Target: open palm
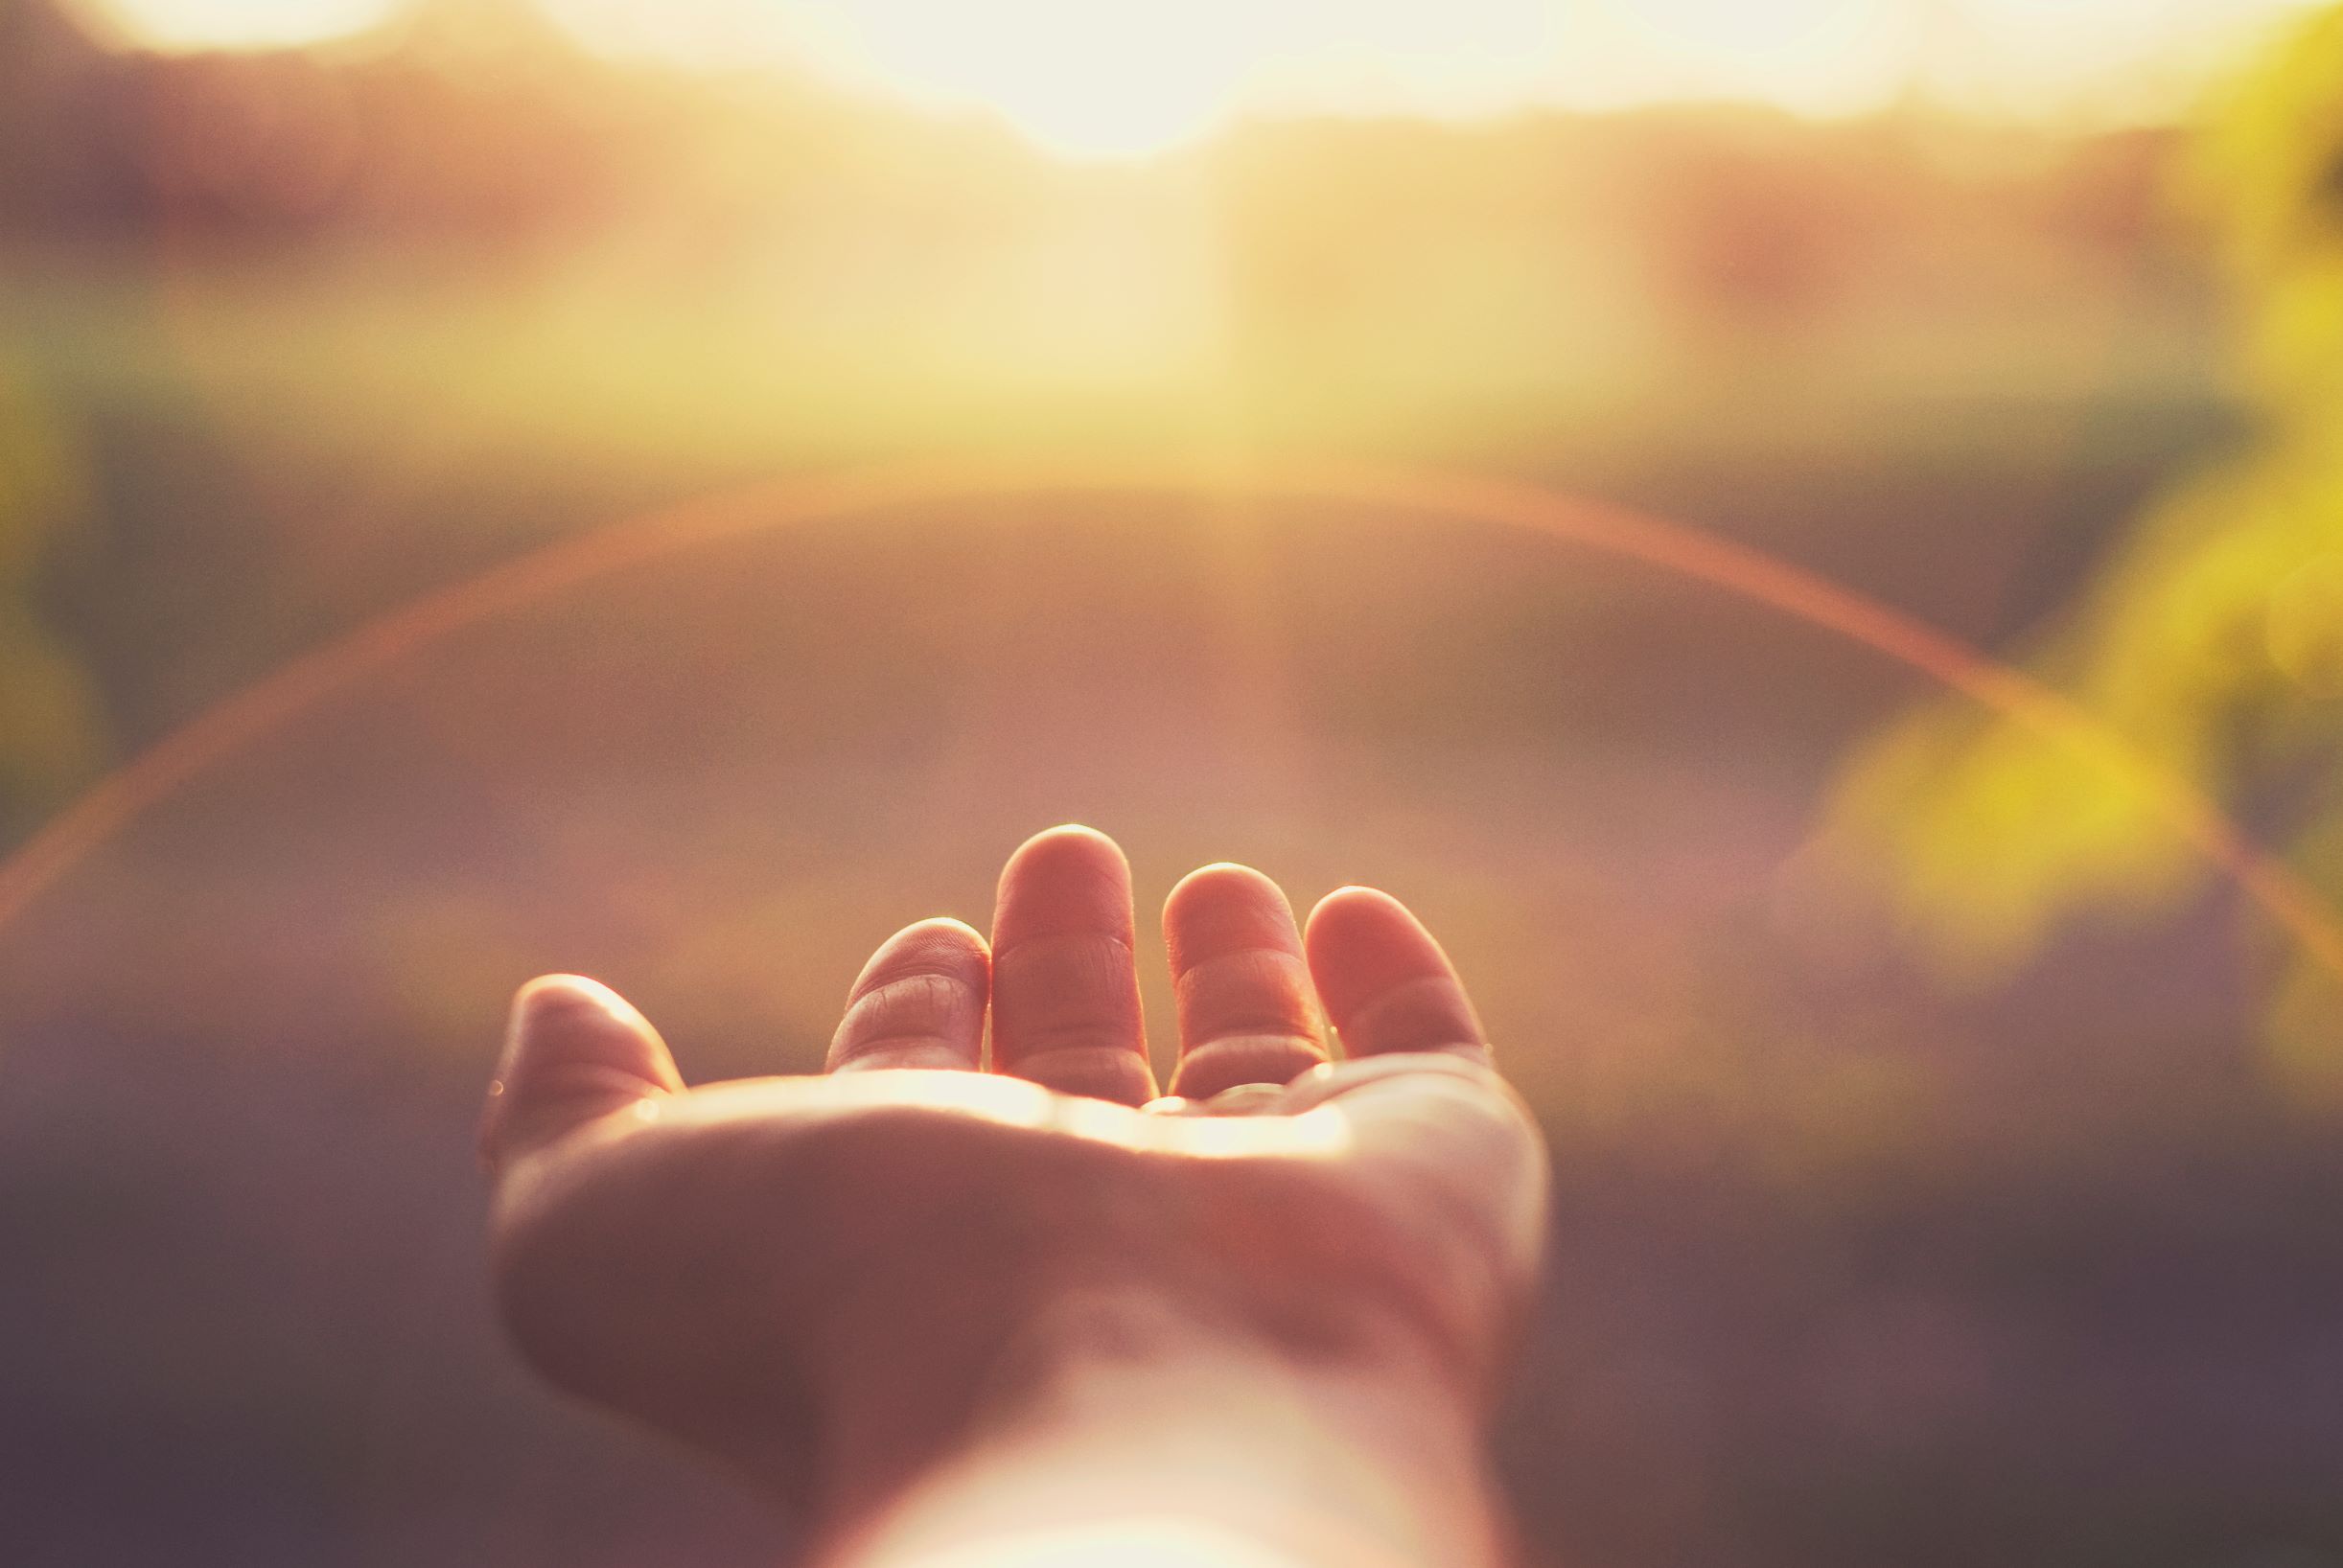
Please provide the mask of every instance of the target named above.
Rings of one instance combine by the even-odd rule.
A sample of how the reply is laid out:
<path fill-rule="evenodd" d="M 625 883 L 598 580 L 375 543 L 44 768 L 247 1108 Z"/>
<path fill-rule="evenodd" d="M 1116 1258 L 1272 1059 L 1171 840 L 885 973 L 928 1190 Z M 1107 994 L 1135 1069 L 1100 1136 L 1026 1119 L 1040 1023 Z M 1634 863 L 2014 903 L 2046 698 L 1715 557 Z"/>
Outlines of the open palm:
<path fill-rule="evenodd" d="M 1029 841 L 1004 869 L 991 943 L 956 921 L 923 921 L 882 944 L 854 984 L 824 1074 L 684 1088 L 660 1037 L 633 1008 L 594 982 L 555 977 L 524 988 L 486 1123 L 497 1290 L 514 1339 L 536 1368 L 564 1388 L 713 1452 L 803 1503 L 838 1509 L 841 1489 L 882 1490 L 953 1446 L 1027 1368 L 1031 1347 L 1089 1339 L 1100 1355 L 1147 1321 L 1314 1356 L 1362 1349 L 1419 1360 L 1472 1398 L 1487 1386 L 1536 1264 L 1544 1178 L 1537 1135 L 1491 1068 L 1479 1026 L 1445 956 L 1413 917 L 1386 894 L 1344 888 L 1312 911 L 1306 943 L 1278 887 L 1242 866 L 1210 866 L 1182 881 L 1164 911 L 1181 1037 L 1172 1097 L 1159 1098 L 1143 1040 L 1128 869 L 1111 840 L 1070 827 Z M 1346 1053 L 1331 1062 L 1320 1003 Z"/>

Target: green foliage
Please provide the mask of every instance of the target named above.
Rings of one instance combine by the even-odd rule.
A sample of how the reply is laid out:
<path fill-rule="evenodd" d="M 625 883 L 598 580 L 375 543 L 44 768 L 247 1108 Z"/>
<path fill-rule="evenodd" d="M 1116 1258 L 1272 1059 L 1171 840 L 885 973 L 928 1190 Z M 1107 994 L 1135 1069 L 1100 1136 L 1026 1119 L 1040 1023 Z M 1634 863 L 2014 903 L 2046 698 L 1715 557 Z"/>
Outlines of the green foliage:
<path fill-rule="evenodd" d="M 2163 817 L 2151 775 L 2161 772 L 2233 806 L 2308 774 L 2324 795 L 2288 855 L 2326 890 L 2343 888 L 2343 12 L 2318 17 L 2228 93 L 2186 170 L 2185 197 L 2211 233 L 2231 288 L 2239 375 L 2261 429 L 2250 450 L 2184 482 L 2149 511 L 2123 550 L 2033 660 L 2036 671 L 2122 735 L 2148 767 L 2129 773 L 2087 749 L 1952 699 L 1907 718 L 1860 755 L 1844 782 L 1836 825 L 1867 848 L 1883 848 L 1901 914 L 1959 968 L 1991 970 L 2031 954 L 2064 922 L 2086 911 L 2149 914 L 2198 889 L 2209 868 Z M 2283 980 L 2268 1018 L 2274 1061 L 2294 1088 L 2343 1091 L 2337 990 L 2303 958 Z"/>
<path fill-rule="evenodd" d="M 11 377 L 0 363 L 0 842 L 14 835 L 93 772 L 102 756 L 96 697 L 81 670 L 43 628 L 35 602 L 38 574 L 60 531 L 80 513 L 76 465 L 61 432 L 49 423 L 28 386 Z"/>

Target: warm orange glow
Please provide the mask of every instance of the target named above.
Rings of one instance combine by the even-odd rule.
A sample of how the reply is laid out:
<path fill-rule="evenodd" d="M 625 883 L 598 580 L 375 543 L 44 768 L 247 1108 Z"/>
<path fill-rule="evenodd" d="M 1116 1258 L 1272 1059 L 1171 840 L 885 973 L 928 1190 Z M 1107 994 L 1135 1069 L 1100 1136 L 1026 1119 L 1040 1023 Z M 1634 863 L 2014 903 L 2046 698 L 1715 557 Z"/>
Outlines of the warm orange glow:
<path fill-rule="evenodd" d="M 708 66 L 757 56 L 811 65 L 835 78 L 932 107 L 990 111 L 1042 149 L 1075 159 L 1125 159 L 1156 153 L 1200 138 L 1246 107 L 1302 101 L 1338 108 L 1408 107 L 1473 113 L 1501 111 L 1533 97 L 1561 42 L 1561 29 L 1543 0 L 1357 0 L 1341 8 L 1227 0 L 1149 0 L 1109 7 L 1074 0 L 1009 0 L 980 7 L 931 0 L 813 0 L 787 6 L 710 0 L 652 11 L 603 0 L 549 0 L 549 11 L 588 45 L 612 54 L 650 54 Z"/>
<path fill-rule="evenodd" d="M 2074 102 L 2153 101 L 2187 89 L 2239 38 L 2305 0 L 1603 0 L 1568 9 L 1535 0 L 1362 0 L 1341 6 L 1273 0 L 1149 0 L 1105 8 L 1077 0 L 1011 0 L 978 8 L 944 0 L 700 0 L 650 9 L 603 0 L 546 0 L 549 12 L 593 47 L 720 65 L 761 55 L 817 65 L 833 75 L 932 105 L 990 109 L 1044 149 L 1078 158 L 1143 156 L 1195 139 L 1248 108 L 1480 117 L 1543 105 L 1594 110 L 1687 100 L 1754 101 L 1820 116 L 1867 112 L 1917 89 L 2039 109 Z"/>
<path fill-rule="evenodd" d="M 604 53 L 722 70 L 758 62 L 815 71 L 862 89 L 935 108 L 990 112 L 1043 149 L 1076 160 L 1142 158 L 1198 139 L 1243 111 L 1304 109 L 1479 118 L 1540 105 L 1598 109 L 1705 98 L 1754 102 L 1824 116 L 1867 111 L 1917 91 L 2026 111 L 2074 106 L 2169 107 L 2248 35 L 2304 7 L 2306 0 L 1604 0 L 1569 9 L 1533 0 L 1358 0 L 1339 6 L 1290 0 L 1144 0 L 1109 7 L 1074 0 L 1005 0 L 982 7 L 943 0 L 543 0 L 544 12 L 584 44 Z M 321 41 L 375 28 L 412 0 L 81 0 L 130 41 L 167 49 L 271 47 Z"/>
<path fill-rule="evenodd" d="M 962 496 L 1213 489 L 1266 500 L 1316 499 L 1350 505 L 1396 507 L 1434 521 L 1467 519 L 1552 538 L 1650 566 L 1778 611 L 1919 672 L 2143 792 L 2166 825 L 2238 886 L 2319 970 L 2343 977 L 2343 923 L 2319 894 L 2186 780 L 2167 772 L 2085 710 L 2024 672 L 1828 580 L 1744 545 L 1665 520 L 1501 481 L 1337 465 L 1273 468 L 1240 473 L 1046 458 L 1042 461 L 921 465 L 842 473 L 821 481 L 789 480 L 704 501 L 553 544 L 415 601 L 294 660 L 193 721 L 102 781 L 0 862 L 0 928 L 4 928 L 82 859 L 189 782 L 298 716 L 336 700 L 439 639 L 593 580 L 714 542 L 822 519 Z"/>
<path fill-rule="evenodd" d="M 97 0 L 93 7 L 99 17 L 141 45 L 167 50 L 275 48 L 323 42 L 374 29 L 404 8 L 404 0 Z"/>

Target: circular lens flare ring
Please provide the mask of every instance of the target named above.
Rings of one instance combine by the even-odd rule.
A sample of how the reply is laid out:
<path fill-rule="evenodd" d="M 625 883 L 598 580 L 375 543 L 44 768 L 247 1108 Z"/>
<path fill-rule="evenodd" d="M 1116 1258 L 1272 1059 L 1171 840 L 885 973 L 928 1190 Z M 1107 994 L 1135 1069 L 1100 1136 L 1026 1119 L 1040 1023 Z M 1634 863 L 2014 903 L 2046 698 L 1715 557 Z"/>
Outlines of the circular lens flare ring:
<path fill-rule="evenodd" d="M 1257 501 L 1330 503 L 1397 510 L 1436 525 L 1474 522 L 1534 533 L 1694 580 L 1827 631 L 1934 679 L 2143 788 L 2173 829 L 2227 876 L 2322 968 L 2343 980 L 2343 921 L 2309 884 L 2246 834 L 2211 797 L 2151 762 L 2109 726 L 2042 681 L 1915 619 L 1809 570 L 1686 525 L 1513 482 L 1452 473 L 1336 464 L 1301 464 L 1235 469 L 1045 459 L 895 466 L 774 481 L 561 541 L 410 602 L 291 661 L 201 714 L 99 782 L 0 863 L 0 934 L 81 861 L 203 772 L 413 654 L 460 632 L 604 577 L 727 538 L 910 505 L 1074 493 L 1211 495 Z"/>

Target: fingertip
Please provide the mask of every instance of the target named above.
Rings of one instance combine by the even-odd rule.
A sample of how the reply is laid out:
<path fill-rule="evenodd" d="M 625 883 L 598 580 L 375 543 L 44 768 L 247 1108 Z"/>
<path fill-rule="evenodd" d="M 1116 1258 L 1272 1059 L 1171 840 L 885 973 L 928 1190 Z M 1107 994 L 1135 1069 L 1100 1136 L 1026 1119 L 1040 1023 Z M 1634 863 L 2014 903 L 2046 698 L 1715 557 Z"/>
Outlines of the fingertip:
<path fill-rule="evenodd" d="M 963 921 L 949 917 L 933 917 L 901 929 L 879 946 L 866 963 L 849 991 L 849 1004 L 878 987 L 913 974 L 927 973 L 985 989 L 988 981 L 990 948 L 984 935 Z"/>
<path fill-rule="evenodd" d="M 1081 825 L 1063 825 L 1028 839 L 1008 860 L 1000 879 L 993 935 L 995 954 L 1032 934 L 1052 934 L 1073 930 L 1129 933 L 1132 924 L 1130 869 L 1123 851 L 1110 837 Z"/>
<path fill-rule="evenodd" d="M 1051 827 L 1027 839 L 1009 856 L 1003 872 L 1004 885 L 1013 876 L 1037 874 L 1057 869 L 1085 873 L 1108 866 L 1127 871 L 1127 862 L 1117 841 L 1098 830 L 1077 822 Z"/>
<path fill-rule="evenodd" d="M 489 1165 L 629 1101 L 680 1091 L 684 1085 L 663 1042 L 642 1014 L 608 986 L 580 975 L 545 975 L 518 989 L 510 1008 L 506 1039 L 495 1079 L 491 1082 L 481 1128 L 482 1156 Z"/>
<path fill-rule="evenodd" d="M 1330 1010 L 1339 1014 L 1357 1000 L 1361 990 L 1393 971 L 1447 970 L 1448 958 L 1423 924 L 1396 897 L 1376 888 L 1349 885 L 1325 895 L 1311 911 L 1304 926 L 1304 944 L 1320 992 Z"/>
<path fill-rule="evenodd" d="M 1325 894 L 1313 908 L 1311 917 L 1312 924 L 1322 918 L 1338 918 L 1349 909 L 1362 904 L 1404 911 L 1404 906 L 1395 897 L 1380 888 L 1364 885 L 1345 884 Z"/>
<path fill-rule="evenodd" d="M 1311 911 L 1304 924 L 1306 941 L 1344 940 L 1350 933 L 1388 924 L 1416 924 L 1413 916 L 1398 899 L 1379 888 L 1358 885 L 1344 885 L 1324 895 Z"/>
<path fill-rule="evenodd" d="M 826 1056 L 829 1071 L 920 1068 L 971 1071 L 980 1065 L 986 1004 L 990 994 L 990 950 L 984 937 L 960 920 L 940 917 L 914 923 L 884 941 L 866 964 L 849 991 L 846 1011 Z"/>
<path fill-rule="evenodd" d="M 1186 874 L 1176 883 L 1166 900 L 1166 910 L 1216 888 L 1233 885 L 1240 888 L 1265 887 L 1276 888 L 1275 881 L 1257 869 L 1240 863 L 1223 861 L 1204 865 Z"/>
<path fill-rule="evenodd" d="M 507 1079 L 550 1056 L 559 1056 L 651 1033 L 651 1026 L 640 1012 L 610 987 L 586 976 L 552 974 L 534 978 L 517 989 L 509 1013 L 505 1057 L 499 1076 Z"/>
<path fill-rule="evenodd" d="M 1289 904 L 1280 885 L 1253 867 L 1223 862 L 1200 867 L 1181 879 L 1166 898 L 1162 919 L 1174 975 L 1225 952 L 1258 948 L 1298 951 L 1299 939 Z"/>
<path fill-rule="evenodd" d="M 625 1019 L 640 1019 L 639 1013 L 615 991 L 602 982 L 581 975 L 559 973 L 537 976 L 522 984 L 515 993 L 511 1008 L 511 1026 L 516 1038 L 544 1026 L 545 1021 L 578 1012 L 599 1013 Z"/>
<path fill-rule="evenodd" d="M 1486 1039 L 1450 959 L 1422 922 L 1398 899 L 1380 889 L 1351 885 L 1329 894 L 1313 910 L 1305 927 L 1304 945 L 1312 980 L 1348 1054 L 1360 1055 L 1480 1046 Z"/>
<path fill-rule="evenodd" d="M 1195 897 L 1206 895 L 1216 890 L 1242 891 L 1265 888 L 1276 891 L 1282 900 L 1283 894 L 1275 881 L 1257 869 L 1240 863 L 1222 861 L 1202 865 L 1185 875 L 1176 883 L 1166 900 L 1167 910 Z"/>

